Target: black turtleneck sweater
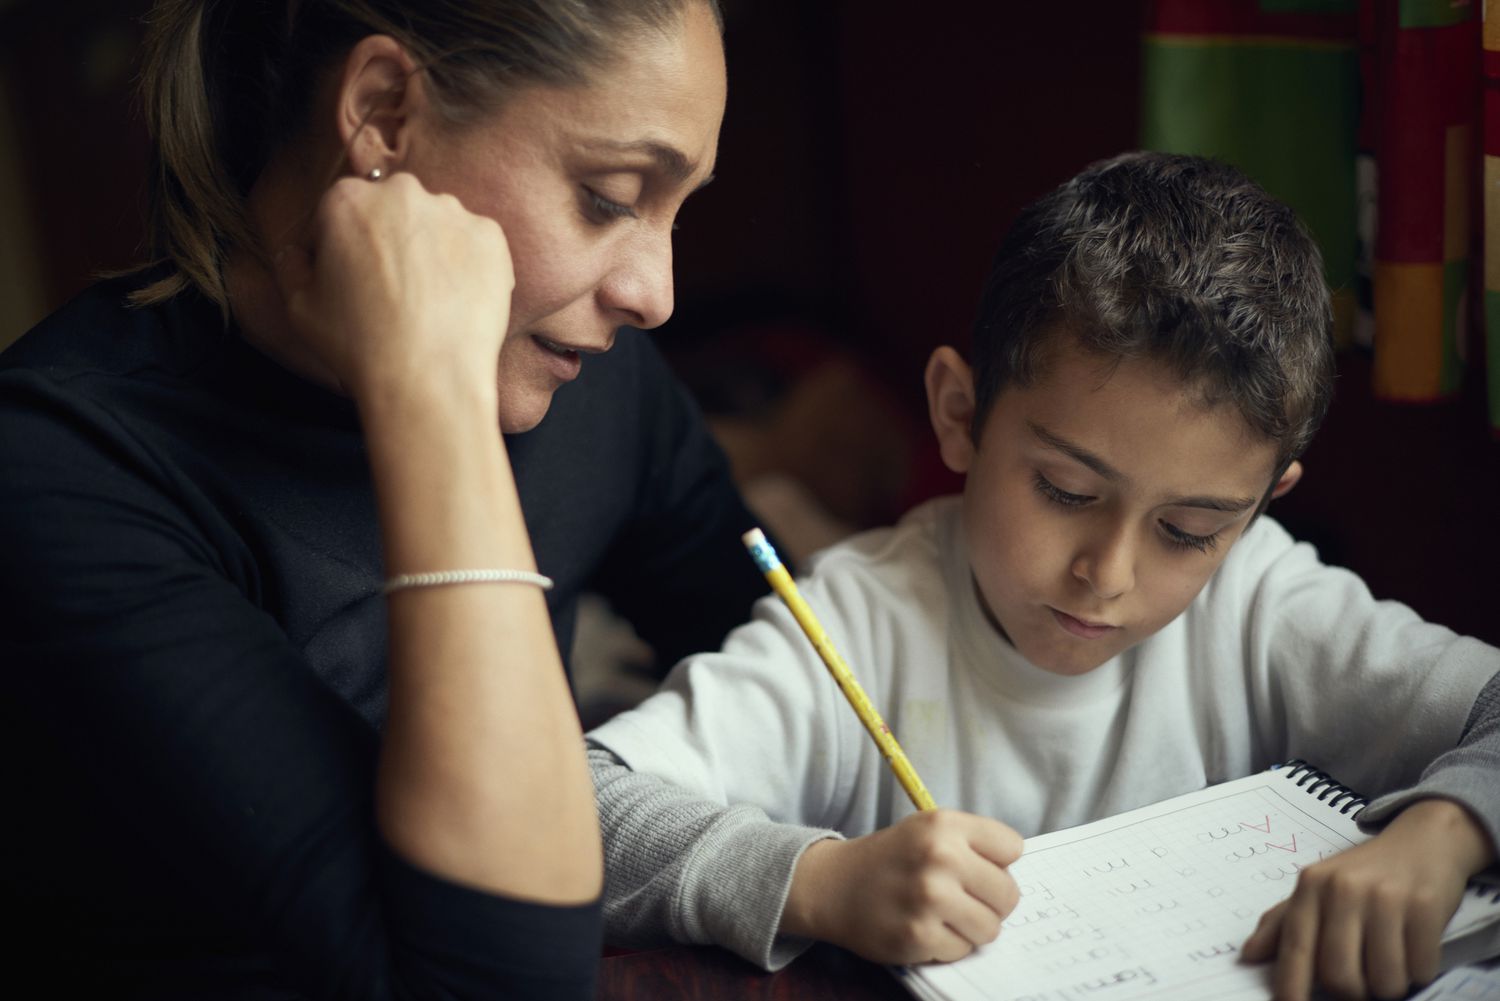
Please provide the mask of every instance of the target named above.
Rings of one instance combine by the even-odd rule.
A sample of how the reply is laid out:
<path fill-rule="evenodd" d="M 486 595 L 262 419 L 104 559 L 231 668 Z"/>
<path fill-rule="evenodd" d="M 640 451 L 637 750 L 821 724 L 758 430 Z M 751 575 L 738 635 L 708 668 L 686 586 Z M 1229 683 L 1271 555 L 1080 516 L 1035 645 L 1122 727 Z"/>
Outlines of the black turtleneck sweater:
<path fill-rule="evenodd" d="M 54 997 L 89 986 L 115 997 L 588 997 L 599 951 L 598 908 L 554 908 L 477 892 L 418 871 L 382 846 L 371 815 L 374 768 L 386 698 L 386 630 L 378 524 L 363 442 L 354 405 L 289 373 L 249 346 L 206 300 L 187 294 L 160 308 L 127 309 L 128 278 L 97 285 L 0 354 L 0 663 L 6 691 L 0 723 L 5 903 L 25 929 L 6 974 L 15 982 L 40 975 Z M 625 331 L 609 354 L 590 358 L 536 430 L 506 439 L 540 570 L 557 581 L 547 598 L 561 648 L 568 651 L 580 590 L 602 592 L 670 664 L 681 653 L 715 646 L 765 589 L 737 538 L 751 523 L 698 412 L 645 336 Z"/>

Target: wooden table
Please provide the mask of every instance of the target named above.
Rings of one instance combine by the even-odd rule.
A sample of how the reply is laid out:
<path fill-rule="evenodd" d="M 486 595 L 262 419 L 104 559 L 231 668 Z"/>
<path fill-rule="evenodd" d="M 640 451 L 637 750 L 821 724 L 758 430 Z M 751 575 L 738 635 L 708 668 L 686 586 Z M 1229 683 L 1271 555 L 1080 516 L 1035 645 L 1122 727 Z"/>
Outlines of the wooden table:
<path fill-rule="evenodd" d="M 778 973 L 769 974 L 727 951 L 715 947 L 677 946 L 607 957 L 600 962 L 597 1001 L 671 1001 L 678 998 L 699 1001 L 914 1001 L 890 971 L 830 945 L 818 944 Z"/>

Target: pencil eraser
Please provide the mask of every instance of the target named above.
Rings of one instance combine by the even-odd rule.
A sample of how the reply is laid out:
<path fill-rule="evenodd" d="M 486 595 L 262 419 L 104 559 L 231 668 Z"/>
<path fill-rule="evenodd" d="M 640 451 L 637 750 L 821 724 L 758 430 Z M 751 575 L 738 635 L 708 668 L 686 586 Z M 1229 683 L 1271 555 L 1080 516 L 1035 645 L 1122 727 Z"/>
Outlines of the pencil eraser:
<path fill-rule="evenodd" d="M 764 573 L 768 573 L 781 566 L 781 562 L 773 547 L 765 537 L 761 529 L 755 528 L 744 533 L 741 538 L 758 568 Z"/>

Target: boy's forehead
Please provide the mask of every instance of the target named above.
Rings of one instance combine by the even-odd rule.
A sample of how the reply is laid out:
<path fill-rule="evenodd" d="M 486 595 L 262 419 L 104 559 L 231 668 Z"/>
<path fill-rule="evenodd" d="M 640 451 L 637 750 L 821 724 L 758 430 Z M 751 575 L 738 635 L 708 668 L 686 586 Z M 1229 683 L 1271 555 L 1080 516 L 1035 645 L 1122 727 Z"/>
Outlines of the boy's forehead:
<path fill-rule="evenodd" d="M 1145 359 L 1107 357 L 1081 348 L 1072 337 L 1053 339 L 1030 384 L 1009 386 L 996 400 L 995 410 L 1003 431 L 1015 444 L 1059 452 L 1072 459 L 1081 451 L 1124 481 L 1151 480 L 1221 490 L 1263 492 L 1276 472 L 1277 445 L 1257 432 L 1230 401 L 1216 401 L 1210 387 L 1199 381 L 1185 380 L 1163 363 Z"/>

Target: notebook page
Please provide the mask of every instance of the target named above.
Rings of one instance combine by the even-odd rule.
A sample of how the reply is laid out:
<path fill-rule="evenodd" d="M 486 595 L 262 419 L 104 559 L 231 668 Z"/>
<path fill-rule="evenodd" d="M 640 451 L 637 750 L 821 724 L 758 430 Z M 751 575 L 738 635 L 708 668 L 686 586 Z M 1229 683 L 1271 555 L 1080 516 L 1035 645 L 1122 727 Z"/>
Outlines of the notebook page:
<path fill-rule="evenodd" d="M 1409 1001 L 1500 1001 L 1500 967 L 1483 968 L 1464 967 L 1445 974 L 1426 989 L 1413 997 Z"/>
<path fill-rule="evenodd" d="M 902 975 L 914 994 L 957 1001 L 1126 1001 L 1137 998 L 1195 1001 L 1207 997 L 1261 1001 L 1270 997 L 1270 967 L 1238 964 L 1239 948 L 1263 912 L 1289 894 L 1301 869 L 1367 839 L 1350 819 L 1319 802 L 1279 771 L 1264 772 L 1076 828 L 1028 839 L 1023 857 L 1010 867 L 1023 893 L 997 940 L 958 963 L 907 968 Z"/>

